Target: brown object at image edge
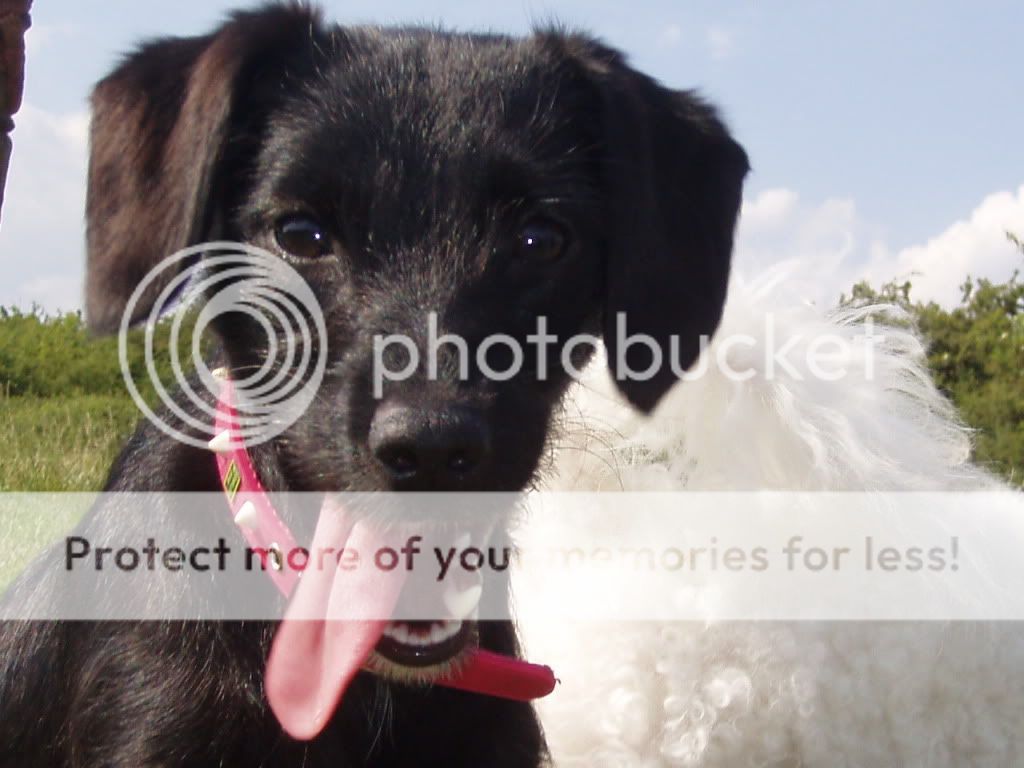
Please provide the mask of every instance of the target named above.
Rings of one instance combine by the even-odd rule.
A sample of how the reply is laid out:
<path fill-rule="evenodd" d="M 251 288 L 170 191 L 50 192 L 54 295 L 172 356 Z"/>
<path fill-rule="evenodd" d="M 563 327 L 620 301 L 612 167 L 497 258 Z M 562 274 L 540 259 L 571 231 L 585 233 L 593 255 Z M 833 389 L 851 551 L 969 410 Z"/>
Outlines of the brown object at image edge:
<path fill-rule="evenodd" d="M 13 116 L 19 109 L 23 93 L 25 57 L 24 38 L 30 23 L 29 13 L 32 0 L 0 0 L 0 208 L 2 208 L 5 183 L 12 150 L 11 133 L 14 127 Z"/>

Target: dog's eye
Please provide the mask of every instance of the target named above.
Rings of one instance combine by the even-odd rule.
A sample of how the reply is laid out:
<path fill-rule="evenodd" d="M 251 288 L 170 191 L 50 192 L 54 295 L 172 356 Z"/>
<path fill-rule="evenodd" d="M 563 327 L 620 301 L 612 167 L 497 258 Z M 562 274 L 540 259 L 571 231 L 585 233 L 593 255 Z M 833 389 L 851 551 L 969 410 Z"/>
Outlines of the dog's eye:
<path fill-rule="evenodd" d="M 313 219 L 305 216 L 291 216 L 280 219 L 275 226 L 275 238 L 277 243 L 286 253 L 300 258 L 315 259 L 331 253 L 331 241 L 322 226 Z"/>
<path fill-rule="evenodd" d="M 517 248 L 521 255 L 530 259 L 551 260 L 556 259 L 564 253 L 568 243 L 568 236 L 564 228 L 557 222 L 544 218 L 535 218 L 523 225 L 518 234 Z"/>

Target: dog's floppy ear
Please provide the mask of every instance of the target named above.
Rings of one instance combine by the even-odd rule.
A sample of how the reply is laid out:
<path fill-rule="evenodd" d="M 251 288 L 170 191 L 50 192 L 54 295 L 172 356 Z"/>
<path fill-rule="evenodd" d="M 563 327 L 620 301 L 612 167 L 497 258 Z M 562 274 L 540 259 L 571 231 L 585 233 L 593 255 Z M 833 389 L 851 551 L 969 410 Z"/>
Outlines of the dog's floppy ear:
<path fill-rule="evenodd" d="M 86 316 L 92 329 L 103 332 L 116 331 L 130 296 L 152 267 L 175 252 L 206 240 L 217 197 L 224 182 L 217 177 L 229 147 L 237 152 L 260 131 L 259 113 L 268 111 L 268 99 L 281 97 L 283 73 L 306 69 L 320 32 L 318 15 L 300 6 L 269 6 L 256 12 L 236 14 L 215 33 L 202 37 L 158 40 L 143 46 L 96 86 L 92 96 L 91 142 L 87 198 L 87 255 Z M 167 274 L 139 300 L 133 321 L 144 317 L 173 274 Z"/>
<path fill-rule="evenodd" d="M 671 365 L 671 344 L 677 345 L 676 368 L 681 372 L 693 364 L 700 353 L 700 336 L 713 334 L 720 320 L 726 294 L 734 230 L 741 200 L 742 184 L 749 167 L 745 152 L 731 137 L 713 109 L 691 93 L 671 90 L 629 67 L 619 53 L 579 36 L 562 41 L 572 57 L 582 64 L 587 79 L 598 87 L 603 123 L 603 169 L 609 220 L 604 337 L 617 386 L 634 405 L 648 413 L 678 378 Z M 645 372 L 651 367 L 655 355 L 646 343 L 621 344 L 617 325 L 620 314 L 624 320 L 624 336 L 648 336 L 662 352 L 662 363 L 647 380 L 629 380 L 624 371 Z"/>

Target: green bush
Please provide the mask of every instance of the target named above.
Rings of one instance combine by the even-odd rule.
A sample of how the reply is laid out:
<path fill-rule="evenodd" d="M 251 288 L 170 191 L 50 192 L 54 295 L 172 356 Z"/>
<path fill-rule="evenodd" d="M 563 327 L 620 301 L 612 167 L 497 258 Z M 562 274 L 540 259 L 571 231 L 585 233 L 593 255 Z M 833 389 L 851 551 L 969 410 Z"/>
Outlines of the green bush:
<path fill-rule="evenodd" d="M 960 305 L 949 311 L 932 302 L 924 303 L 912 300 L 912 282 L 890 283 L 877 290 L 864 282 L 855 286 L 851 297 L 841 299 L 846 303 L 895 303 L 907 311 L 911 320 L 929 341 L 928 361 L 937 384 L 957 406 L 967 424 L 975 429 L 975 460 L 1001 474 L 1016 485 L 1024 486 L 1024 284 L 1018 271 L 1006 283 L 997 284 L 985 279 L 973 280 L 969 276 L 963 285 Z M 1014 235 L 1008 237 L 1024 253 L 1024 248 Z"/>
<path fill-rule="evenodd" d="M 0 396 L 65 397 L 76 395 L 119 395 L 127 392 L 118 358 L 118 340 L 116 336 L 97 337 L 89 332 L 79 312 L 48 316 L 37 308 L 27 312 L 0 307 Z M 150 400 L 155 392 L 146 371 L 142 328 L 129 333 L 126 349 L 129 369 L 144 398 Z M 159 380 L 169 387 L 173 384 L 170 349 L 170 323 L 160 323 L 154 329 L 153 358 Z M 182 329 L 182 346 L 189 339 L 192 319 L 188 319 Z M 190 371 L 188 348 L 180 355 L 184 366 Z"/>
<path fill-rule="evenodd" d="M 84 491 L 100 489 L 119 448 L 141 417 L 121 374 L 117 337 L 97 337 L 88 331 L 79 312 L 49 316 L 39 310 L 0 309 L 0 491 Z M 142 396 L 153 406 L 158 398 L 146 372 L 142 329 L 130 332 L 126 349 L 129 368 Z M 154 328 L 153 357 L 158 379 L 172 390 L 174 379 L 170 362 L 170 323 L 161 323 Z M 191 335 L 193 318 L 187 318 L 182 329 L 182 348 Z M 190 371 L 188 349 L 182 349 L 182 364 Z"/>

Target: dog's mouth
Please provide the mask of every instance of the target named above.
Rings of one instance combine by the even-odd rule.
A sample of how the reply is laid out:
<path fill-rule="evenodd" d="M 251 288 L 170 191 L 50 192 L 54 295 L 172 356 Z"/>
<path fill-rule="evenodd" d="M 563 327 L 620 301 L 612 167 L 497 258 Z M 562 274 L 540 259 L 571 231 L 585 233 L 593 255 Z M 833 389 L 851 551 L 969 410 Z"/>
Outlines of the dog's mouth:
<path fill-rule="evenodd" d="M 448 620 L 392 621 L 388 623 L 376 645 L 367 665 L 370 670 L 382 676 L 407 682 L 429 682 L 449 673 L 458 666 L 461 658 L 477 647 L 476 622 L 471 620 Z"/>
<path fill-rule="evenodd" d="M 477 646 L 477 623 L 485 581 L 478 569 L 458 569 L 424 578 L 412 578 L 414 554 L 435 551 L 427 532 L 410 534 L 407 530 L 384 526 L 374 520 L 348 514 L 331 496 L 324 499 L 310 549 L 309 562 L 277 630 L 267 664 L 265 687 L 268 701 L 284 728 L 295 738 L 312 739 L 324 728 L 349 684 L 361 668 L 405 683 L 430 683 L 459 670 L 464 659 L 469 659 Z M 445 529 L 441 535 L 449 564 L 474 541 L 485 541 L 484 532 L 455 534 Z M 350 569 L 320 556 L 324 553 L 358 553 L 360 566 Z"/>
<path fill-rule="evenodd" d="M 423 590 L 407 584 L 398 601 L 398 615 L 414 615 L 413 606 L 435 605 L 434 615 L 442 618 L 422 620 L 399 619 L 388 622 L 375 646 L 368 668 L 377 674 L 406 682 L 429 682 L 453 671 L 458 665 L 461 657 L 475 649 L 478 643 L 477 620 L 483 588 L 482 578 L 478 575 L 463 574 L 456 578 L 452 578 L 439 594 L 434 590 Z"/>

